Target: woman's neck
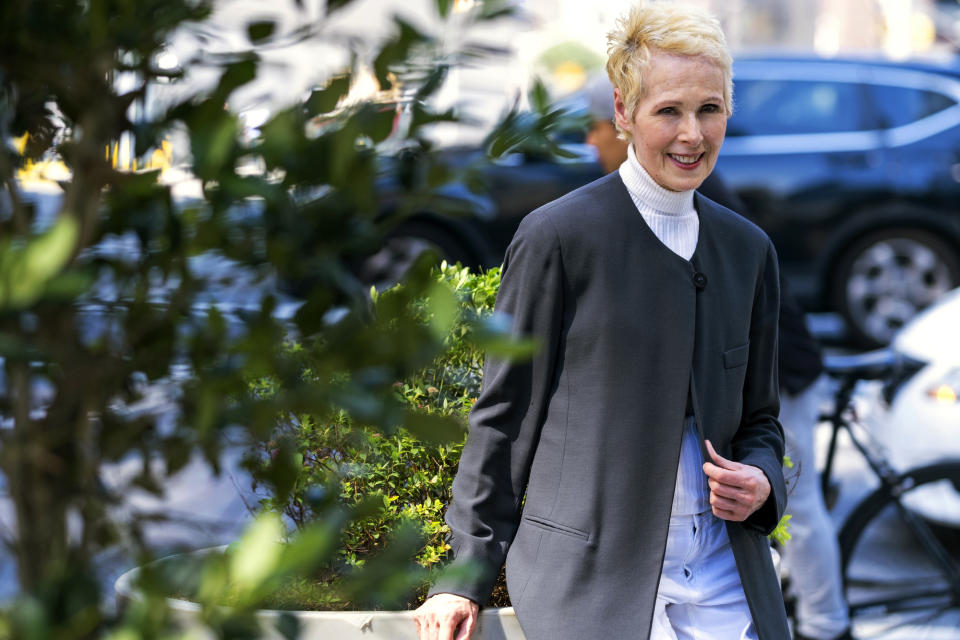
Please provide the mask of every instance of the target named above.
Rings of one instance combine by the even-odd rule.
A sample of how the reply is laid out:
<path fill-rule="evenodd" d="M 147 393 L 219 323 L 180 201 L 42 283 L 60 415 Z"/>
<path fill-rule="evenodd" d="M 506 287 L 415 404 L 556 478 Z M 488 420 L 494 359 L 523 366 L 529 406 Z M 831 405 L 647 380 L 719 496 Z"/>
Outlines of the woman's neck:
<path fill-rule="evenodd" d="M 688 215 L 695 212 L 693 204 L 693 190 L 679 192 L 669 190 L 661 186 L 651 177 L 638 160 L 632 142 L 628 147 L 628 157 L 621 167 L 620 174 L 625 184 L 635 197 L 647 205 L 655 212 L 666 215 Z"/>

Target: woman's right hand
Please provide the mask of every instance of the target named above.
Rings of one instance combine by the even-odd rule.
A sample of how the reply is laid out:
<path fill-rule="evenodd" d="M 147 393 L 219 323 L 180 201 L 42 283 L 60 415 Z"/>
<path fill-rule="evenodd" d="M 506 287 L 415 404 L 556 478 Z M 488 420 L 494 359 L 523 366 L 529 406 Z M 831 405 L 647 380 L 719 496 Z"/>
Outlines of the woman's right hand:
<path fill-rule="evenodd" d="M 479 605 L 471 600 L 457 595 L 445 593 L 439 593 L 427 599 L 415 612 L 414 619 L 417 627 L 419 640 L 468 640 L 476 626 L 479 613 Z"/>

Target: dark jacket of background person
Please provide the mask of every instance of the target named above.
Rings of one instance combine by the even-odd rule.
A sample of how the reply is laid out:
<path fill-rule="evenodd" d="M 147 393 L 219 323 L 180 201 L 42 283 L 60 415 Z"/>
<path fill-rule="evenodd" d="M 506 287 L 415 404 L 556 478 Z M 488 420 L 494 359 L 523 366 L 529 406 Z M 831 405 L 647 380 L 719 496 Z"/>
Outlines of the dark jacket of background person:
<path fill-rule="evenodd" d="M 823 371 L 822 352 L 819 342 L 812 336 L 806 324 L 804 311 L 792 294 L 786 284 L 781 279 L 781 300 L 779 352 L 780 367 L 779 371 L 781 389 L 795 396 L 812 384 Z"/>
<path fill-rule="evenodd" d="M 763 469 L 772 486 L 769 500 L 743 523 L 725 522 L 743 585 L 761 640 L 782 640 L 788 636 L 785 612 L 766 537 L 783 513 L 786 495 L 781 468 L 783 438 L 777 415 L 779 406 L 776 368 L 778 272 L 774 249 L 766 236 L 751 223 L 698 194 L 694 201 L 701 223 L 696 251 L 688 263 L 661 243 L 638 212 L 618 174 L 613 173 L 531 213 L 523 221 L 506 255 L 497 309 L 511 315 L 514 333 L 535 336 L 543 346 L 532 361 L 513 363 L 488 359 L 482 392 L 471 415 L 470 433 L 453 487 L 454 497 L 447 514 L 455 560 L 477 563 L 485 570 L 480 578 L 445 581 L 434 588 L 485 603 L 506 556 L 508 589 L 528 640 L 580 640 L 599 637 L 648 638 L 663 557 L 687 404 L 691 393 L 698 427 L 722 456 Z"/>

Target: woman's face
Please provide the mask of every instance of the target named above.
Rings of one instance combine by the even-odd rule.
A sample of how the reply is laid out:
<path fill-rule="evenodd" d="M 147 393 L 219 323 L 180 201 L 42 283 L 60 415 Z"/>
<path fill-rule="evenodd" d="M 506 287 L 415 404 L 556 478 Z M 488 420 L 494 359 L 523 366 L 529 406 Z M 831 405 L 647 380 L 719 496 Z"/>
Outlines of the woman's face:
<path fill-rule="evenodd" d="M 699 187 L 712 170 L 724 138 L 727 118 L 723 100 L 724 78 L 721 68 L 704 56 L 684 56 L 653 50 L 643 81 L 645 91 L 631 120 L 628 114 L 619 89 L 614 90 L 616 119 L 621 129 L 630 133 L 637 158 L 646 171 L 660 186 L 673 191 L 685 191 Z"/>

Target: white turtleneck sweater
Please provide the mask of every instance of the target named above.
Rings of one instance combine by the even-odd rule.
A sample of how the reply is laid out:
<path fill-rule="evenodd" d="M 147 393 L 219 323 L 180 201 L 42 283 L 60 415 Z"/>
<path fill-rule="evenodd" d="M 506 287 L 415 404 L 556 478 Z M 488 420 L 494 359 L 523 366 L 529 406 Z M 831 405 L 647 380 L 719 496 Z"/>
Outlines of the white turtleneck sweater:
<path fill-rule="evenodd" d="M 632 143 L 628 147 L 628 157 L 619 168 L 619 174 L 639 212 L 649 227 L 663 244 L 685 260 L 690 260 L 696 248 L 699 232 L 699 219 L 693 204 L 693 190 L 678 192 L 667 190 L 656 183 L 638 161 Z M 684 423 L 679 464 L 673 500 L 672 515 L 686 515 L 700 513 L 710 510 L 708 481 L 702 469 L 704 461 L 700 450 L 698 433 L 692 416 L 688 416 Z"/>
<path fill-rule="evenodd" d="M 628 159 L 619 167 L 619 173 L 632 199 L 645 221 L 662 243 L 684 259 L 689 260 L 695 251 L 699 232 L 699 219 L 693 204 L 693 190 L 678 192 L 665 189 L 655 182 L 638 161 L 632 143 L 628 147 Z"/>

